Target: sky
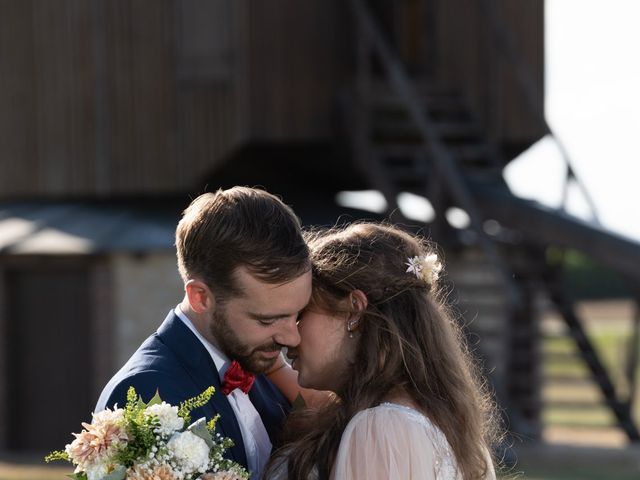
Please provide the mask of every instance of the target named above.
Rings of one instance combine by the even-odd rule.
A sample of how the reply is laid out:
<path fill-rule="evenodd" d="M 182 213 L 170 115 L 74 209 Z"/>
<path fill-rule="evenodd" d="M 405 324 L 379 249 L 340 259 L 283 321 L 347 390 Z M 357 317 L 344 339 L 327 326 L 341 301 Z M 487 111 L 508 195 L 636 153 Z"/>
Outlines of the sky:
<path fill-rule="evenodd" d="M 568 151 L 576 172 L 592 196 L 602 225 L 616 232 L 640 241 L 640 30 L 640 0 L 545 0 L 545 64 L 546 114 L 552 129 Z M 512 162 L 505 171 L 505 176 L 514 193 L 554 207 L 559 206 L 562 193 L 563 165 L 556 143 L 546 137 Z M 570 195 L 568 207 L 569 212 L 586 219 L 591 218 L 586 202 L 574 188 Z"/>

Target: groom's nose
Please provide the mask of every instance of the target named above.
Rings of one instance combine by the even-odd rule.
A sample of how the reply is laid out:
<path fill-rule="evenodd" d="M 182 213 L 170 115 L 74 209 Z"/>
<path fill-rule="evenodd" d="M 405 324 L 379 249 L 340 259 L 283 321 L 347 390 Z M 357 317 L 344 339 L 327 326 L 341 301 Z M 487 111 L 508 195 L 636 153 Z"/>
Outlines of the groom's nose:
<path fill-rule="evenodd" d="M 298 345 L 301 341 L 297 326 L 297 317 L 295 316 L 290 319 L 284 320 L 280 323 L 281 327 L 274 338 L 275 342 L 281 345 L 288 347 L 294 347 Z"/>

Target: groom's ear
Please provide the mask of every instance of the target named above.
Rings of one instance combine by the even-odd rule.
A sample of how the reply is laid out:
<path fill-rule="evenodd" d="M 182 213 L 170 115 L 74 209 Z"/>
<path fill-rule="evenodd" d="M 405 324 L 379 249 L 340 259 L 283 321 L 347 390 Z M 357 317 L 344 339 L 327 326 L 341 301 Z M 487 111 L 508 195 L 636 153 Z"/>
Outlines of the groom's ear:
<path fill-rule="evenodd" d="M 203 313 L 215 310 L 215 298 L 207 285 L 202 281 L 195 279 L 189 279 L 185 285 L 185 291 L 192 310 L 197 313 Z"/>

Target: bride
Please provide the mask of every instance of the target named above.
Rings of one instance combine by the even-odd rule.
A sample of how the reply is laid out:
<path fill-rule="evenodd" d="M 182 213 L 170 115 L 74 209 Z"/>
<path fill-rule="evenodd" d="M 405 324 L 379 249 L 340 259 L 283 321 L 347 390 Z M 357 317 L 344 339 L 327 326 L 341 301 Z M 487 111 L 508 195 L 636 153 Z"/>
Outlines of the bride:
<path fill-rule="evenodd" d="M 300 345 L 288 352 L 294 371 L 283 362 L 271 370 L 270 379 L 290 397 L 297 396 L 299 389 L 291 387 L 297 373 L 300 387 L 336 393 L 318 403 L 318 394 L 302 390 L 308 401 L 323 406 L 300 408 L 290 415 L 285 428 L 285 443 L 274 453 L 264 479 L 418 479 L 441 480 L 495 479 L 494 467 L 489 453 L 493 434 L 493 408 L 461 339 L 461 333 L 447 312 L 436 285 L 442 265 L 424 241 L 397 228 L 371 223 L 359 223 L 345 228 L 311 234 L 308 240 L 313 262 L 313 298 L 299 318 Z"/>

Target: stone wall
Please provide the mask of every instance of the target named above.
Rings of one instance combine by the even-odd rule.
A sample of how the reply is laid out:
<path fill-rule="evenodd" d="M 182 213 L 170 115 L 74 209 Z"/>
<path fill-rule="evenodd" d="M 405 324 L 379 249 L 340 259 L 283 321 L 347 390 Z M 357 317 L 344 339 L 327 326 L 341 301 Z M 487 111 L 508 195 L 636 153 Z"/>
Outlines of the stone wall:
<path fill-rule="evenodd" d="M 167 251 L 140 255 L 116 254 L 111 257 L 113 296 L 114 331 L 112 333 L 113 348 L 112 361 L 115 369 L 119 368 L 137 348 L 143 340 L 153 333 L 163 321 L 170 309 L 174 308 L 183 298 L 183 285 L 177 270 L 175 255 L 173 251 Z"/>

